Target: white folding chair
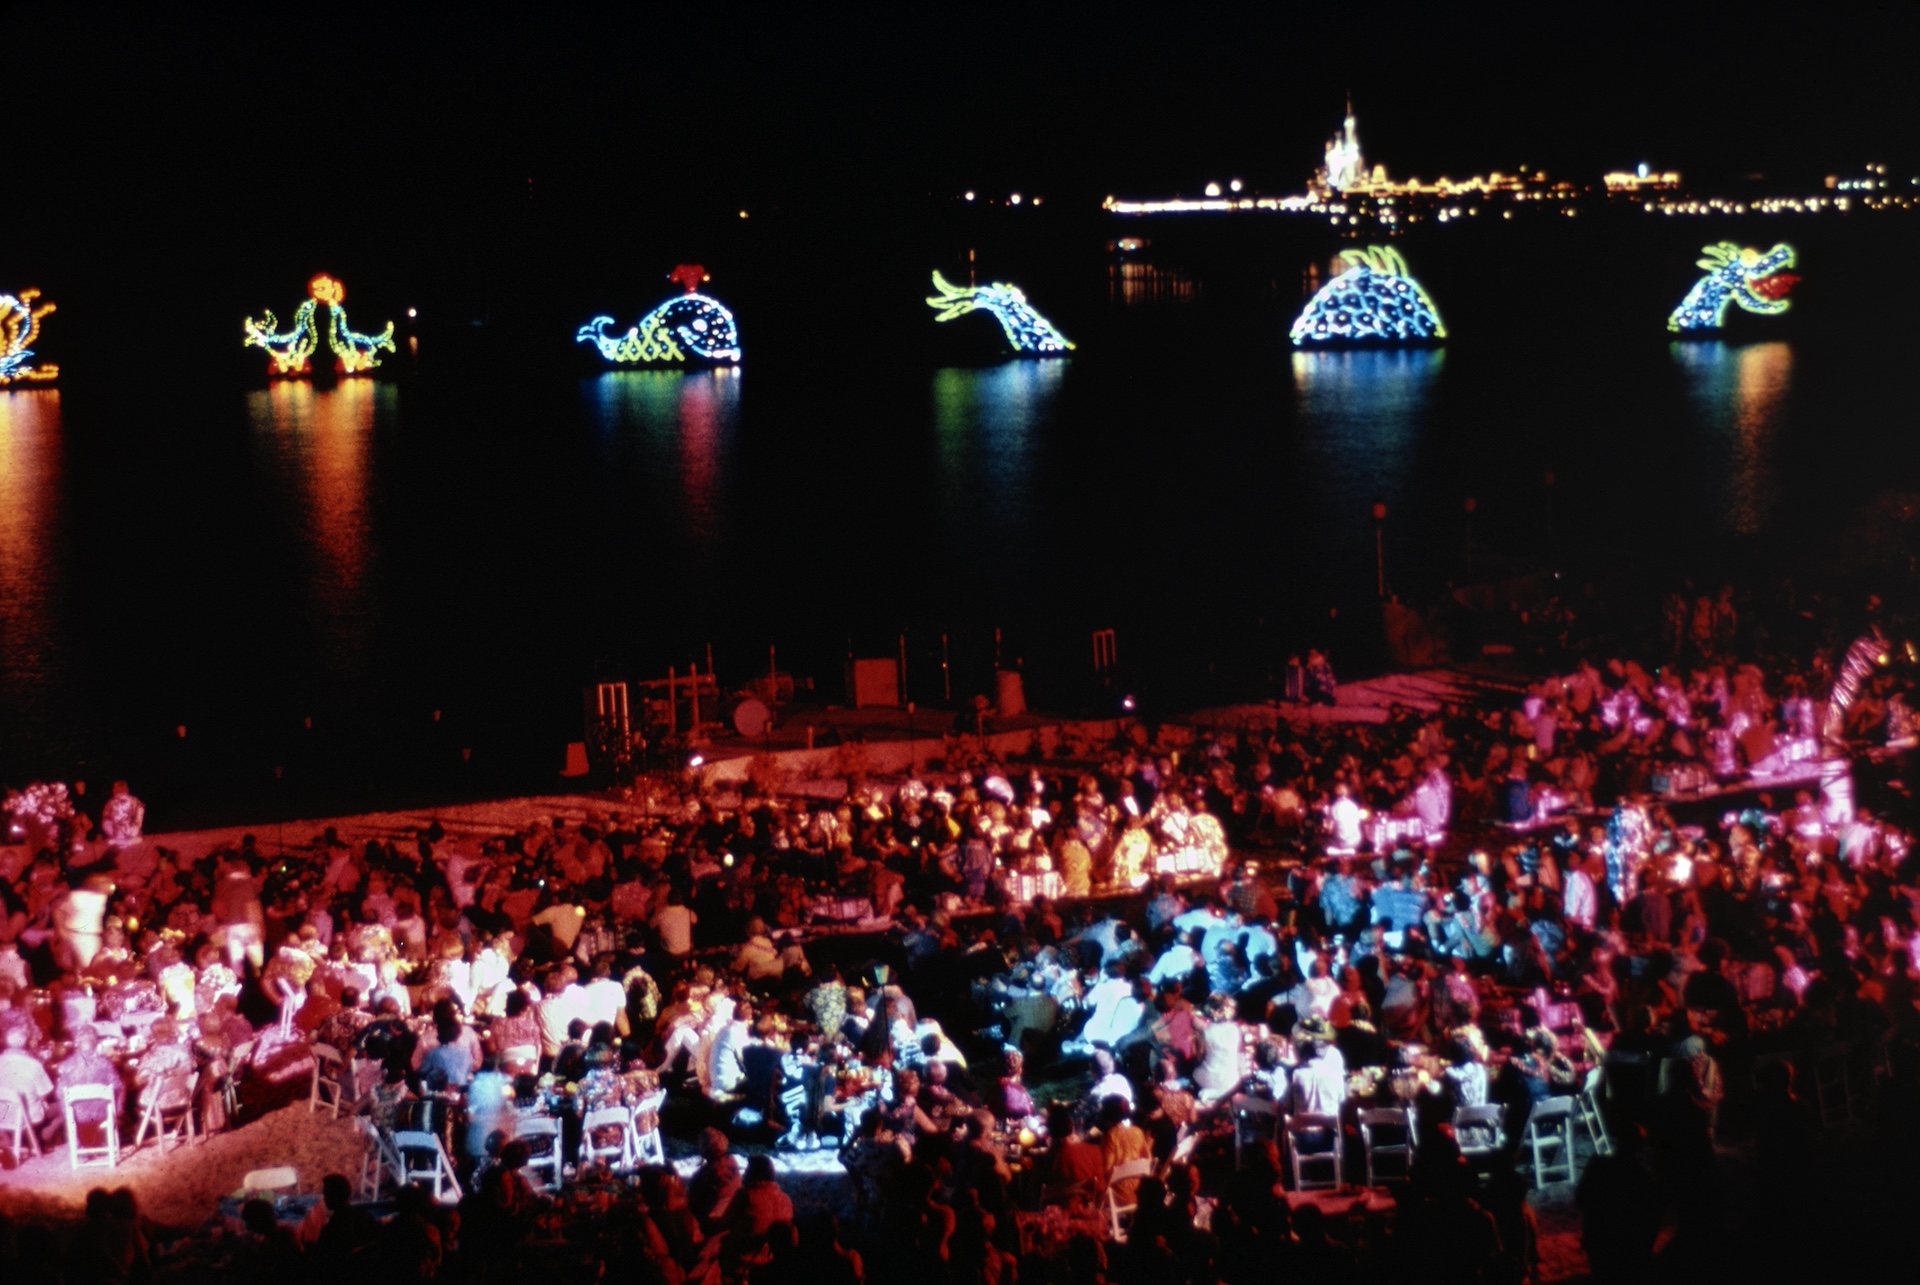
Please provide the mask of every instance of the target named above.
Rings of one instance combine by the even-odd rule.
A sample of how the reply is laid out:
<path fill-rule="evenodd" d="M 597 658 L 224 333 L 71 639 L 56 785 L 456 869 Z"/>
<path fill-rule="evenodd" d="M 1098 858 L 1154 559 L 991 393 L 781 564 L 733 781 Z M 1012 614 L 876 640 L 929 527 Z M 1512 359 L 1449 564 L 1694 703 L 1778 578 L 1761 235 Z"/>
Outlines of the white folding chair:
<path fill-rule="evenodd" d="M 30 1152 L 34 1157 L 44 1154 L 23 1099 L 16 1093 L 0 1093 L 0 1138 L 8 1141 L 9 1154 L 16 1163 Z"/>
<path fill-rule="evenodd" d="M 1550 1097 L 1534 1102 L 1525 1127 L 1524 1142 L 1529 1154 L 1536 1186 L 1543 1187 L 1559 1181 L 1572 1182 L 1575 1176 L 1575 1103 L 1572 1097 Z"/>
<path fill-rule="evenodd" d="M 361 1201 L 377 1200 L 383 1188 L 389 1181 L 396 1186 L 403 1185 L 403 1161 L 385 1134 L 368 1118 L 356 1116 L 354 1120 L 365 1144 L 362 1154 L 358 1191 Z"/>
<path fill-rule="evenodd" d="M 141 1114 L 131 1149 L 139 1148 L 151 1127 L 155 1132 L 156 1141 L 163 1148 L 169 1137 L 189 1144 L 196 1136 L 194 1114 L 199 1073 L 176 1072 L 165 1076 L 143 1088 L 141 1094 Z"/>
<path fill-rule="evenodd" d="M 1298 1113 L 1286 1118 L 1286 1132 L 1295 1191 L 1336 1190 L 1342 1186 L 1342 1137 L 1339 1121 L 1335 1116 L 1311 1113 Z M 1322 1180 L 1309 1177 L 1307 1170 L 1325 1165 L 1331 1169 L 1330 1179 Z"/>
<path fill-rule="evenodd" d="M 1574 1097 L 1577 1119 L 1589 1136 L 1596 1154 L 1610 1156 L 1613 1152 L 1613 1143 L 1599 1103 L 1605 1080 L 1604 1066 L 1597 1064 L 1586 1073 L 1580 1093 Z"/>
<path fill-rule="evenodd" d="M 533 1116 L 522 1119 L 516 1127 L 515 1140 L 527 1143 L 532 1154 L 526 1167 L 530 1174 L 546 1173 L 542 1189 L 549 1192 L 558 1191 L 562 1183 L 563 1161 L 560 1131 L 557 1121 L 545 1116 Z"/>
<path fill-rule="evenodd" d="M 242 1190 L 250 1198 L 277 1193 L 298 1191 L 299 1179 L 297 1170 L 289 1165 L 248 1171 L 242 1181 Z"/>
<path fill-rule="evenodd" d="M 337 1118 L 342 1103 L 346 1096 L 346 1063 L 339 1051 L 325 1044 L 314 1044 L 311 1049 L 314 1058 L 309 1101 L 310 1114 L 324 1106 L 333 1118 Z"/>
<path fill-rule="evenodd" d="M 393 1147 L 400 1158 L 399 1185 L 404 1186 L 420 1182 L 429 1183 L 434 1200 L 443 1204 L 457 1203 L 461 1196 L 461 1189 L 450 1159 L 439 1137 L 429 1132 L 406 1130 L 392 1134 Z"/>
<path fill-rule="evenodd" d="M 610 1169 L 624 1171 L 633 1168 L 637 1161 L 637 1147 L 631 1111 L 623 1106 L 608 1106 L 589 1111 L 582 1120 L 582 1165 L 605 1162 Z"/>
<path fill-rule="evenodd" d="M 235 1047 L 228 1061 L 226 1074 L 222 1079 L 220 1086 L 224 1101 L 228 1126 L 230 1129 L 240 1107 L 239 1090 L 246 1069 L 250 1064 L 256 1045 L 254 1041 L 247 1041 Z"/>
<path fill-rule="evenodd" d="M 119 1148 L 116 1096 L 112 1087 L 104 1085 L 80 1085 L 61 1088 L 61 1093 L 69 1151 L 70 1169 L 77 1170 L 83 1167 L 117 1167 Z M 102 1145 L 89 1147 L 81 1145 L 80 1130 L 74 1111 L 75 1103 L 100 1102 L 105 1104 L 105 1118 L 102 1126 L 104 1137 Z"/>
<path fill-rule="evenodd" d="M 1499 1154 L 1505 1148 L 1504 1119 L 1504 1108 L 1496 1104 L 1477 1106 L 1461 1106 L 1456 1109 L 1453 1122 L 1457 1142 L 1463 1158 L 1470 1163 L 1491 1158 Z"/>
<path fill-rule="evenodd" d="M 1391 1176 L 1404 1179 L 1410 1176 L 1414 1152 L 1414 1137 L 1409 1113 L 1403 1108 L 1365 1108 L 1358 1112 L 1358 1123 L 1365 1155 L 1367 1183 L 1370 1188 L 1379 1185 L 1376 1162 L 1383 1158 L 1398 1161 L 1399 1172 Z"/>
<path fill-rule="evenodd" d="M 1112 1239 L 1124 1244 L 1132 1216 L 1137 1211 L 1137 1180 L 1151 1176 L 1154 1170 L 1154 1161 L 1149 1157 L 1122 1162 L 1109 1173 L 1106 1197 Z M 1136 1199 L 1123 1204 L 1116 1192 L 1118 1184 L 1133 1179 Z"/>
<path fill-rule="evenodd" d="M 665 1089 L 657 1089 L 634 1107 L 632 1113 L 634 1128 L 636 1164 L 666 1164 L 667 1160 L 658 1116 L 666 1099 Z"/>
<path fill-rule="evenodd" d="M 1244 1145 L 1249 1141 L 1278 1140 L 1281 1127 L 1282 1115 L 1279 1103 L 1270 1099 L 1237 1094 L 1230 1100 L 1235 1126 L 1234 1144 L 1236 1168 L 1241 1167 Z"/>

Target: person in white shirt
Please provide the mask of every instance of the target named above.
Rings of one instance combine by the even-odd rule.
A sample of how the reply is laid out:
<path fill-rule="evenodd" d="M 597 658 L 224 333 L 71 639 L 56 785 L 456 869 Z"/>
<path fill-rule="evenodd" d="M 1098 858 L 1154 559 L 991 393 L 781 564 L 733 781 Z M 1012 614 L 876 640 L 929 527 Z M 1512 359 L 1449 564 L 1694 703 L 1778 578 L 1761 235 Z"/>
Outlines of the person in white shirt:
<path fill-rule="evenodd" d="M 1588 933 L 1592 933 L 1597 917 L 1597 893 L 1592 876 L 1588 873 L 1586 861 L 1577 859 L 1572 862 L 1563 879 L 1563 914 L 1568 922 L 1577 924 Z"/>
<path fill-rule="evenodd" d="M 577 975 L 571 967 L 563 967 L 548 976 L 546 994 L 536 1007 L 536 1015 L 541 1031 L 543 1057 L 549 1059 L 557 1056 L 562 1046 L 567 1042 L 569 1024 L 575 1020 L 586 1021 L 585 990 L 578 983 Z"/>
<path fill-rule="evenodd" d="M 1117 966 L 1089 992 L 1085 1001 L 1090 1012 L 1080 1037 L 1089 1044 L 1113 1046 L 1137 1028 L 1147 1008 L 1146 1002 L 1137 996 L 1134 982 L 1124 976 Z"/>
<path fill-rule="evenodd" d="M 1344 1059 L 1333 1040 L 1332 1028 L 1324 1019 L 1314 1018 L 1302 1022 L 1296 1032 L 1296 1049 L 1300 1062 L 1290 1077 L 1291 1113 L 1338 1116 L 1347 1095 L 1346 1070 Z"/>
<path fill-rule="evenodd" d="M 1179 914 L 1172 921 L 1176 933 L 1183 937 L 1197 929 L 1203 933 L 1215 925 L 1223 916 L 1217 908 L 1211 905 L 1200 905 Z"/>
<path fill-rule="evenodd" d="M 738 1095 L 745 1081 L 744 1053 L 752 1037 L 753 1010 L 750 1004 L 743 1002 L 737 1006 L 732 1019 L 720 1031 L 713 1041 L 705 1063 L 705 1073 L 701 1078 L 708 1096 L 717 1100 Z"/>
<path fill-rule="evenodd" d="M 1362 842 L 1362 824 L 1368 815 L 1367 811 L 1353 800 L 1349 786 L 1342 782 L 1335 787 L 1335 796 L 1328 809 L 1332 830 L 1332 840 L 1328 851 L 1349 853 L 1357 850 Z"/>
<path fill-rule="evenodd" d="M 593 980 L 582 989 L 582 1015 L 590 1027 L 605 1023 L 611 1025 L 621 1034 L 627 1033 L 628 1025 L 626 1018 L 626 991 L 622 984 L 611 976 L 611 962 L 603 958 L 594 965 Z"/>
<path fill-rule="evenodd" d="M 1131 1083 L 1126 1076 L 1118 1071 L 1114 1056 L 1105 1049 L 1095 1051 L 1092 1060 L 1092 1069 L 1097 1079 L 1089 1093 L 1089 1100 L 1096 1103 L 1102 1102 L 1107 1096 L 1117 1096 L 1125 1100 L 1130 1108 L 1134 1103 L 1134 1091 Z"/>
<path fill-rule="evenodd" d="M 1231 996 L 1217 993 L 1210 998 L 1207 1013 L 1208 1022 L 1204 1036 L 1204 1054 L 1192 1077 L 1202 1103 L 1214 1103 L 1238 1087 L 1245 1073 L 1243 1058 L 1241 1026 L 1234 1020 L 1236 1005 Z"/>
<path fill-rule="evenodd" d="M 1184 983 L 1188 977 L 1203 962 L 1200 953 L 1195 947 L 1195 943 L 1201 939 L 1201 930 L 1196 929 L 1187 933 L 1157 959 L 1147 978 L 1157 987 L 1165 981 L 1172 980 Z"/>
<path fill-rule="evenodd" d="M 1340 993 L 1339 985 L 1330 977 L 1326 960 L 1316 957 L 1310 962 L 1307 978 L 1287 993 L 1287 999 L 1294 1007 L 1298 1017 L 1302 1019 L 1312 1018 L 1325 1019 L 1330 1016 L 1333 1005 Z"/>

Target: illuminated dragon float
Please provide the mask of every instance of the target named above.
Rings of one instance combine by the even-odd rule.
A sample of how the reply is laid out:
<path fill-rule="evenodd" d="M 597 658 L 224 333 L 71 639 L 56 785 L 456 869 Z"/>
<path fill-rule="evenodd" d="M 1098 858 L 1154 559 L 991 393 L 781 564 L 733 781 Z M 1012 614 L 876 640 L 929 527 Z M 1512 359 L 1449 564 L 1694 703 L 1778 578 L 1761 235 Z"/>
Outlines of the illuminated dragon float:
<path fill-rule="evenodd" d="M 1340 256 L 1347 266 L 1313 295 L 1291 327 L 1290 337 L 1294 346 L 1366 344 L 1423 344 L 1443 339 L 1448 335 L 1433 303 L 1420 284 L 1409 275 L 1404 259 L 1391 246 L 1343 250 Z"/>
<path fill-rule="evenodd" d="M 1780 243 L 1764 253 L 1752 247 L 1743 248 L 1727 241 L 1706 246 L 1697 265 L 1706 272 L 1668 317 L 1667 329 L 1679 333 L 1711 332 L 1721 330 L 1729 304 L 1758 315 L 1778 315 L 1790 307 L 1786 296 L 1801 278 L 1786 270 L 1796 265 L 1796 255 L 1792 246 Z"/>
<path fill-rule="evenodd" d="M 976 310 L 987 312 L 998 321 L 1011 348 L 1019 355 L 1048 355 L 1064 353 L 1075 348 L 1052 324 L 1029 305 L 1023 292 L 1012 285 L 999 283 L 976 287 L 957 287 L 936 271 L 931 276 L 938 295 L 926 298 L 928 305 L 938 310 L 935 321 L 944 322 Z"/>
<path fill-rule="evenodd" d="M 0 388 L 19 383 L 50 381 L 58 376 L 58 365 L 32 363 L 33 351 L 30 347 L 39 334 L 42 318 L 56 310 L 51 302 L 35 307 L 33 302 L 41 296 L 37 289 L 26 289 L 18 296 L 0 293 Z"/>
<path fill-rule="evenodd" d="M 319 346 L 320 331 L 316 321 L 318 305 L 325 303 L 329 311 L 327 341 L 336 358 L 336 369 L 342 374 L 363 374 L 380 364 L 380 352 L 395 352 L 394 323 L 390 321 L 379 335 L 361 334 L 350 329 L 343 306 L 344 286 L 337 280 L 323 273 L 309 282 L 309 298 L 302 302 L 294 315 L 292 329 L 280 333 L 276 315 L 268 309 L 261 320 L 245 319 L 243 345 L 263 348 L 270 358 L 270 374 L 277 376 L 293 376 L 311 373 L 310 359 Z"/>
<path fill-rule="evenodd" d="M 742 354 L 735 320 L 731 312 L 717 301 L 697 291 L 710 277 L 702 266 L 693 264 L 677 266 L 667 279 L 683 285 L 686 292 L 659 305 L 623 334 L 609 333 L 615 319 L 605 315 L 595 317 L 577 332 L 576 342 L 592 344 L 608 362 L 623 365 L 657 365 L 689 362 L 738 363 Z"/>

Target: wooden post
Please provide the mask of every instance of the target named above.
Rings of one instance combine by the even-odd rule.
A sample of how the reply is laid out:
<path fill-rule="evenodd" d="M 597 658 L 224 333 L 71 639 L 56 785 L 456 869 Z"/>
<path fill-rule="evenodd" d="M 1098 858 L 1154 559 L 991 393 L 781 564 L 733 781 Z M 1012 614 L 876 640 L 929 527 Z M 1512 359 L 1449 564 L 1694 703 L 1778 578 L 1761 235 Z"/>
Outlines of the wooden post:
<path fill-rule="evenodd" d="M 670 722 L 669 727 L 670 735 L 677 735 L 677 697 L 676 668 L 670 665 L 668 674 L 669 718 Z"/>
<path fill-rule="evenodd" d="M 691 697 L 690 724 L 690 738 L 698 739 L 701 725 L 699 674 L 697 662 L 690 665 L 690 673 L 689 677 Z"/>

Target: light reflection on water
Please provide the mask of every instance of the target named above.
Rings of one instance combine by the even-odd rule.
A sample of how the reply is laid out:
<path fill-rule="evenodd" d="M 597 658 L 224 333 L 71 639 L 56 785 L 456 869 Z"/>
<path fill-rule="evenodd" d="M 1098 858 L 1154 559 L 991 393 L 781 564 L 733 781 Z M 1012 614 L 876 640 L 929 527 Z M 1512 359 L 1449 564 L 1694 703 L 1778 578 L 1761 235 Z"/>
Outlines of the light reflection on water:
<path fill-rule="evenodd" d="M 637 466 L 643 475 L 656 470 L 676 474 L 681 508 L 688 535 L 698 544 L 711 545 L 719 538 L 727 492 L 723 457 L 737 425 L 742 372 L 732 366 L 705 370 L 629 370 L 604 373 L 587 386 L 609 466 L 633 457 L 632 447 L 639 446 Z"/>
<path fill-rule="evenodd" d="M 376 613 L 369 582 L 375 547 L 369 498 L 375 420 L 388 421 L 398 414 L 395 388 L 364 379 L 346 379 L 332 389 L 316 389 L 307 380 L 278 380 L 265 390 L 248 393 L 247 408 L 264 461 L 302 514 L 312 568 L 308 580 L 313 618 L 328 641 L 337 673 L 360 673 L 361 652 L 372 634 Z"/>
<path fill-rule="evenodd" d="M 1739 535 L 1756 535 L 1766 527 L 1777 505 L 1780 489 L 1774 461 L 1792 381 L 1794 354 L 1790 344 L 1780 341 L 1733 345 L 1718 341 L 1672 343 L 1674 357 L 1684 373 L 1701 421 L 1725 444 L 1727 468 L 1725 479 L 1727 521 Z"/>
<path fill-rule="evenodd" d="M 1303 472 L 1316 492 L 1370 497 L 1320 528 L 1337 527 L 1348 544 L 1352 529 L 1370 522 L 1371 501 L 1386 501 L 1391 512 L 1406 496 L 1423 427 L 1431 412 L 1434 389 L 1444 362 L 1444 350 L 1434 349 L 1296 350 L 1290 358 L 1300 425 Z"/>
<path fill-rule="evenodd" d="M 1128 260 L 1110 266 L 1108 272 L 1109 301 L 1129 306 L 1166 302 L 1190 303 L 1200 298 L 1199 284 L 1192 278 L 1179 272 L 1140 261 Z"/>
<path fill-rule="evenodd" d="M 1066 358 L 1011 361 L 985 368 L 943 368 L 932 377 L 932 395 L 943 514 L 951 523 L 987 517 L 1003 538 L 1016 539 L 1033 524 L 1035 458 L 1041 433 L 1070 362 Z"/>
<path fill-rule="evenodd" d="M 60 392 L 52 389 L 0 391 L 0 604 L 0 686 L 20 688 L 18 700 L 47 678 L 57 656 L 53 601 L 57 595 L 58 568 L 53 545 L 62 484 Z"/>

